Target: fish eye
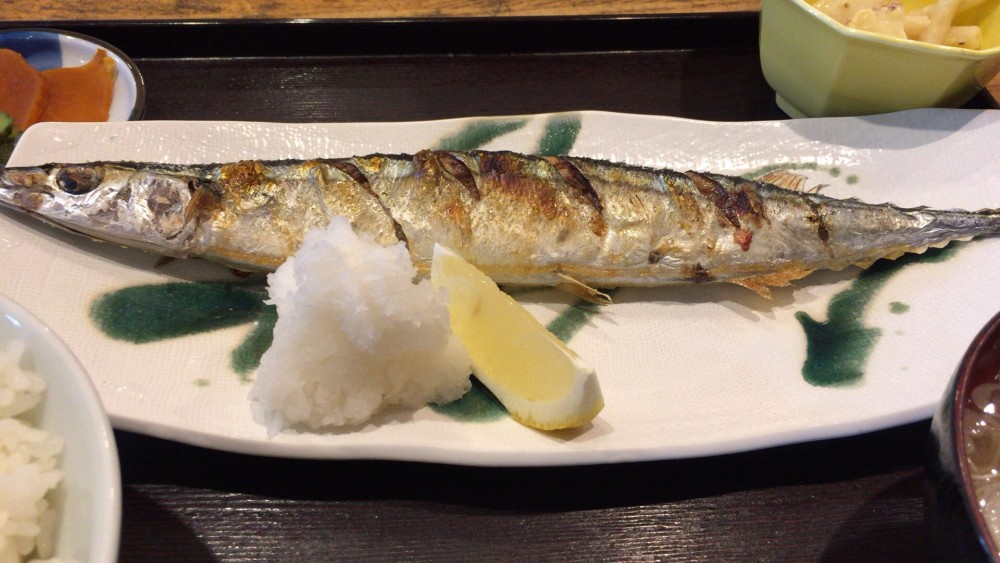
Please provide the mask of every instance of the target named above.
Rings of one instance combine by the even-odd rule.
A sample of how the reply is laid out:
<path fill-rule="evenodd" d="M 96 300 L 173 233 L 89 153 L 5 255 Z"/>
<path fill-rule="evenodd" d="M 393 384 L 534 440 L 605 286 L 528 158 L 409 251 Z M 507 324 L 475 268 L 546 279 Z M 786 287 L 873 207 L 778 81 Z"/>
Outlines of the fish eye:
<path fill-rule="evenodd" d="M 60 169 L 56 175 L 56 182 L 59 188 L 66 193 L 75 194 L 81 194 L 90 192 L 97 188 L 103 179 L 103 173 L 98 169 L 90 167 L 71 166 Z"/>

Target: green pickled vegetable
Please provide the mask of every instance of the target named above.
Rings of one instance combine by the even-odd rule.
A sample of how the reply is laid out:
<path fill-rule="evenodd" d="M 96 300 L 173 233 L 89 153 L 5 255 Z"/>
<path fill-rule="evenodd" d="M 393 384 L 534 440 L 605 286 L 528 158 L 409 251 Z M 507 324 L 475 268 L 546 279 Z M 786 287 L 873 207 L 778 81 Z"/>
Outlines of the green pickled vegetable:
<path fill-rule="evenodd" d="M 5 166 L 21 133 L 14 127 L 12 118 L 5 113 L 0 112 L 0 166 Z"/>

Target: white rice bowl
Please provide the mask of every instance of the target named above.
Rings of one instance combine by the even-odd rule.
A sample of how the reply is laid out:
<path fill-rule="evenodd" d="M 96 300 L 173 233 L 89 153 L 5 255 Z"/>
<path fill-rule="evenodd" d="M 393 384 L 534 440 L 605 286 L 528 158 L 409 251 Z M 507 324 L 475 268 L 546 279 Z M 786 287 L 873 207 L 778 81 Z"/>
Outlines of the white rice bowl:
<path fill-rule="evenodd" d="M 420 408 L 429 403 L 457 400 L 470 388 L 471 360 L 451 330 L 445 291 L 434 290 L 427 278 L 414 284 L 416 271 L 402 242 L 385 248 L 369 237 L 355 235 L 347 218 L 338 217 L 326 228 L 308 232 L 299 251 L 268 277 L 270 302 L 276 304 L 278 315 L 272 346 L 263 354 L 250 395 L 255 418 L 267 427 L 271 435 L 292 427 L 310 430 L 362 424 L 390 407 Z"/>
<path fill-rule="evenodd" d="M 74 356 L 55 334 L 38 319 L 5 297 L 0 296 L 0 561 L 16 560 L 25 555 L 97 563 L 113 562 L 117 559 L 121 514 L 120 474 L 114 440 L 109 421 L 89 377 Z"/>
<path fill-rule="evenodd" d="M 18 561 L 29 556 L 48 558 L 52 556 L 57 513 L 50 503 L 48 496 L 62 480 L 62 474 L 58 467 L 58 458 L 63 446 L 63 440 L 18 418 L 40 403 L 45 389 L 45 382 L 40 376 L 19 367 L 24 350 L 24 342 L 10 341 L 5 348 L 0 348 L 0 561 Z"/>

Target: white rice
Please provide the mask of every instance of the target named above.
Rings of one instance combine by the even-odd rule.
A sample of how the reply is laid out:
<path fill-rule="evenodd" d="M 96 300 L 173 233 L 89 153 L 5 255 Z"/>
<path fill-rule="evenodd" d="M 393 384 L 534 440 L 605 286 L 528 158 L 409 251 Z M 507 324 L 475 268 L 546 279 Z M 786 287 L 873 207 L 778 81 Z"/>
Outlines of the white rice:
<path fill-rule="evenodd" d="M 0 562 L 17 562 L 26 557 L 39 558 L 51 557 L 57 516 L 45 496 L 60 483 L 63 474 L 56 466 L 63 444 L 62 438 L 50 435 L 19 418 L 41 401 L 46 384 L 38 375 L 19 367 L 25 348 L 23 342 L 15 341 L 0 351 Z"/>
<path fill-rule="evenodd" d="M 391 405 L 417 409 L 431 402 L 447 402 L 461 397 L 469 388 L 470 359 L 451 330 L 445 292 L 435 290 L 426 279 L 414 284 L 416 273 L 404 244 L 383 247 L 370 237 L 357 237 L 346 218 L 334 218 L 329 227 L 308 232 L 301 249 L 268 278 L 270 301 L 277 306 L 278 316 L 273 343 L 262 358 L 250 396 L 255 417 L 274 434 L 289 427 L 311 429 L 362 424 Z"/>

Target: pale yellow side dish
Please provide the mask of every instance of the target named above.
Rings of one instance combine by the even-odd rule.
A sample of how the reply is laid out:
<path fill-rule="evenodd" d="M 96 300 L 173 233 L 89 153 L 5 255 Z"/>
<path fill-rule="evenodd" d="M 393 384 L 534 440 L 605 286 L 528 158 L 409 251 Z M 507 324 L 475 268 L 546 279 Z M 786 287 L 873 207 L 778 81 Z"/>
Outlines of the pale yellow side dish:
<path fill-rule="evenodd" d="M 980 25 L 956 25 L 956 18 L 961 13 L 980 6 L 989 0 L 938 0 L 932 4 L 916 9 L 907 9 L 902 2 L 881 0 L 819 0 L 814 6 L 837 21 L 852 28 L 897 38 L 975 50 L 983 47 L 983 33 Z"/>

